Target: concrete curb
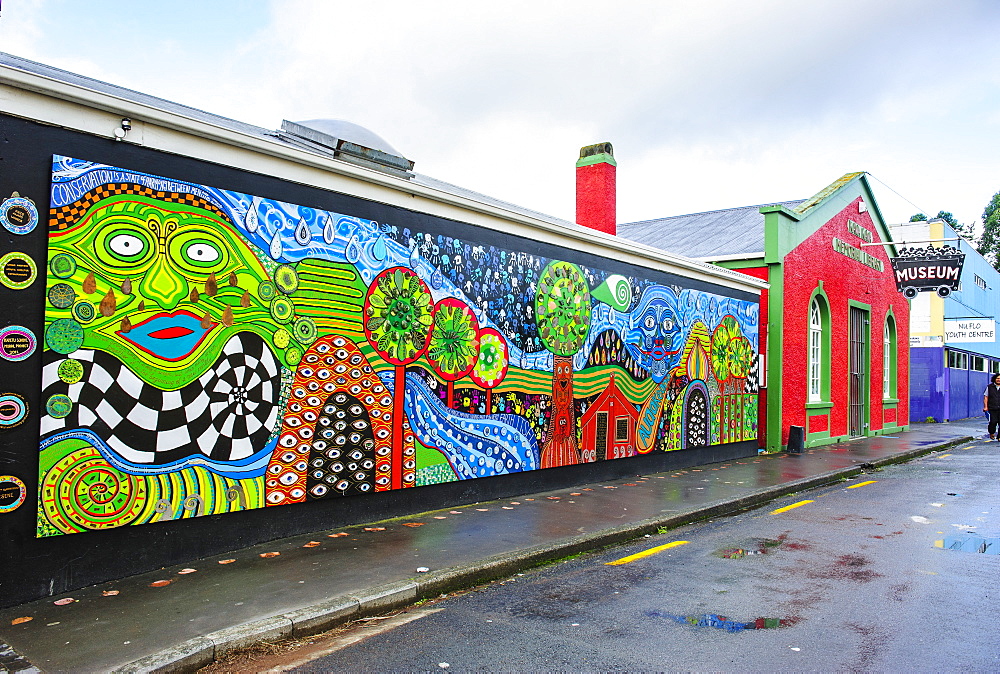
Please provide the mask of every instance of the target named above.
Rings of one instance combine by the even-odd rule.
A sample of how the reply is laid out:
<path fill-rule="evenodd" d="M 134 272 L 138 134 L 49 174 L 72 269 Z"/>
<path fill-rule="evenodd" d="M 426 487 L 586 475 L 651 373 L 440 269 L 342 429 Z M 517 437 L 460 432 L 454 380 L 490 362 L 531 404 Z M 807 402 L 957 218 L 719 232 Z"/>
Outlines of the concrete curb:
<path fill-rule="evenodd" d="M 863 464 L 843 468 L 761 489 L 737 498 L 719 500 L 688 511 L 624 524 L 495 555 L 461 565 L 422 574 L 417 579 L 393 582 L 361 590 L 356 595 L 326 599 L 322 602 L 276 616 L 246 623 L 192 639 L 114 670 L 114 673 L 146 673 L 167 674 L 194 672 L 228 653 L 257 643 L 318 633 L 367 615 L 407 607 L 416 601 L 504 577 L 564 557 L 629 542 L 665 528 L 671 529 L 706 519 L 734 514 L 795 493 L 824 486 L 862 473 L 867 469 L 907 462 L 915 458 L 974 440 L 971 435 L 938 444 L 911 450 Z"/>

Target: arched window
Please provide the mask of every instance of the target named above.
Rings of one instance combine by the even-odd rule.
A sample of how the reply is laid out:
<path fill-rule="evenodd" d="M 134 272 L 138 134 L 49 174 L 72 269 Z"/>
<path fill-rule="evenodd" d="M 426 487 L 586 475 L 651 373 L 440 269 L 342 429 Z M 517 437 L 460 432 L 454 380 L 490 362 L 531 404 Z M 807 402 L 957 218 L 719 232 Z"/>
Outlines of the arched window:
<path fill-rule="evenodd" d="M 883 398 L 888 399 L 895 398 L 896 384 L 896 338 L 894 321 L 892 315 L 887 315 L 884 327 L 883 336 Z"/>
<path fill-rule="evenodd" d="M 809 337 L 809 401 L 819 401 L 822 397 L 823 340 L 823 318 L 821 305 L 818 299 L 813 299 L 810 306 Z"/>

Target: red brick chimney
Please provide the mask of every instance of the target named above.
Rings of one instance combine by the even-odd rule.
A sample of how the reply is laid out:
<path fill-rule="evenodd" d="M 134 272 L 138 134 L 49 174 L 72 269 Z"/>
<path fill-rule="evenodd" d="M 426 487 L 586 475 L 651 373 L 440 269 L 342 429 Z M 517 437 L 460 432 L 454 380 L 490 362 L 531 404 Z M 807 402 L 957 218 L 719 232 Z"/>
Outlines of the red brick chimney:
<path fill-rule="evenodd" d="M 611 143 L 605 142 L 581 148 L 580 158 L 576 164 L 576 218 L 578 224 L 600 231 L 616 235 L 616 164 Z"/>

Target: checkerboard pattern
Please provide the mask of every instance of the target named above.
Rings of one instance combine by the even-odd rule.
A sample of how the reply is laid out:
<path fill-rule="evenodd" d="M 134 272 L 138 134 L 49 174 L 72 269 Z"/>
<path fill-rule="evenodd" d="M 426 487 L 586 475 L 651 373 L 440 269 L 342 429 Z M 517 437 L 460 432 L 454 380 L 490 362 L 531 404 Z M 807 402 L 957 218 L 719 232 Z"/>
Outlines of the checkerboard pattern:
<path fill-rule="evenodd" d="M 178 203 L 203 209 L 212 212 L 228 222 L 228 217 L 215 205 L 197 196 L 185 193 L 157 191 L 144 186 L 130 183 L 106 183 L 88 192 L 76 201 L 65 206 L 50 209 L 50 230 L 63 230 L 77 223 L 82 216 L 95 204 L 106 198 L 125 194 L 143 196 L 173 203 Z"/>
<path fill-rule="evenodd" d="M 195 381 L 176 391 L 165 391 L 144 382 L 115 357 L 102 351 L 79 350 L 70 355 L 84 365 L 84 376 L 78 383 L 66 384 L 58 378 L 58 365 L 66 357 L 47 350 L 43 372 L 43 399 L 63 392 L 75 403 L 72 412 L 61 420 L 45 414 L 42 421 L 42 436 L 69 429 L 88 428 L 105 440 L 108 446 L 128 462 L 147 465 L 168 464 L 198 453 L 221 463 L 246 458 L 262 448 L 279 421 L 280 365 L 261 338 L 252 333 L 241 333 L 228 341 L 214 366 Z"/>

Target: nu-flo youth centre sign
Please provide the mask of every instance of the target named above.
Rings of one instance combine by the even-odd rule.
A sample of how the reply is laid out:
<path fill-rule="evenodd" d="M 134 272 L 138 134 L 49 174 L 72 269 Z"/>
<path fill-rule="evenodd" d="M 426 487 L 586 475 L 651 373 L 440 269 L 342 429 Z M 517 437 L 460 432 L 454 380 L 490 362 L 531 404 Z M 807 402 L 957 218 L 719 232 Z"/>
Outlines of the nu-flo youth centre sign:
<path fill-rule="evenodd" d="M 936 291 L 939 296 L 945 297 L 958 288 L 965 255 L 959 249 L 946 245 L 939 248 L 931 247 L 902 249 L 899 257 L 891 258 L 891 262 L 898 290 L 908 298 L 914 298 L 918 292 Z"/>
<path fill-rule="evenodd" d="M 949 343 L 962 342 L 995 342 L 995 321 L 991 318 L 985 319 L 946 319 L 944 323 L 945 341 Z"/>

